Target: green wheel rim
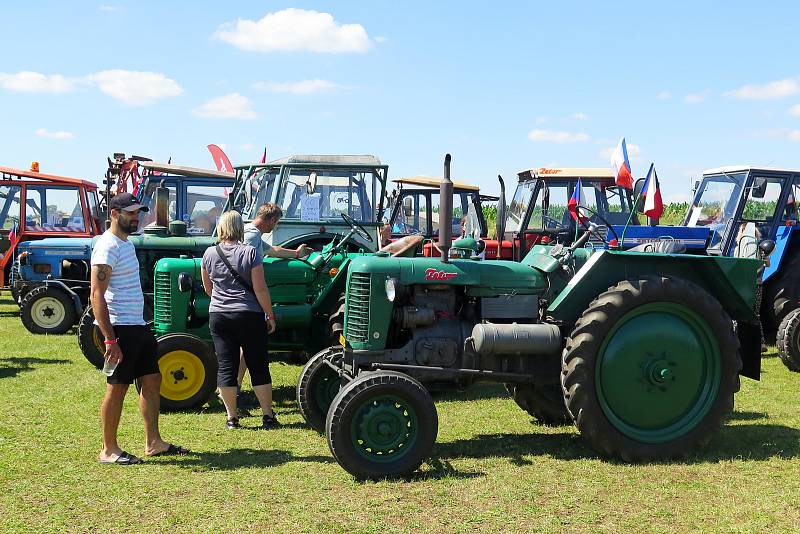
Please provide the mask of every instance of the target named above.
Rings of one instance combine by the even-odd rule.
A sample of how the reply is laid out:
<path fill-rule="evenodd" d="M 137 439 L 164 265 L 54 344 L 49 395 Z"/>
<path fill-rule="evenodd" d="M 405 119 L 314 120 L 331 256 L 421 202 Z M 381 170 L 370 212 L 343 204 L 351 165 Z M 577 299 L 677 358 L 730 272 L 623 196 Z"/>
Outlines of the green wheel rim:
<path fill-rule="evenodd" d="M 351 430 L 352 444 L 359 455 L 372 462 L 383 463 L 394 462 L 408 453 L 417 438 L 419 426 L 416 412 L 408 402 L 395 395 L 385 395 L 371 399 L 358 407 L 352 421 Z"/>
<path fill-rule="evenodd" d="M 721 356 L 716 337 L 704 319 L 684 306 L 667 301 L 642 305 L 625 315 L 606 336 L 597 357 L 595 371 L 597 398 L 604 413 L 613 426 L 625 436 L 644 443 L 666 443 L 689 433 L 704 419 L 716 400 L 721 380 Z"/>
<path fill-rule="evenodd" d="M 313 401 L 324 417 L 331 405 L 333 400 L 339 392 L 340 386 L 340 379 L 337 373 L 332 370 L 325 363 L 321 363 L 323 369 L 318 370 L 318 377 L 315 382 L 312 394 L 313 396 Z"/>

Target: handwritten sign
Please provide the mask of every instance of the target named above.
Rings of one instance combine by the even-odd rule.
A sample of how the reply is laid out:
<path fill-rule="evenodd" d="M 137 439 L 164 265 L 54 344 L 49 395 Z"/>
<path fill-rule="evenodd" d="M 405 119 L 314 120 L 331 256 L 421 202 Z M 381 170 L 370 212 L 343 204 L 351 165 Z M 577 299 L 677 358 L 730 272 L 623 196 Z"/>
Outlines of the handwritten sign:
<path fill-rule="evenodd" d="M 301 221 L 320 221 L 320 194 L 314 194 L 312 195 L 305 195 L 301 197 Z"/>

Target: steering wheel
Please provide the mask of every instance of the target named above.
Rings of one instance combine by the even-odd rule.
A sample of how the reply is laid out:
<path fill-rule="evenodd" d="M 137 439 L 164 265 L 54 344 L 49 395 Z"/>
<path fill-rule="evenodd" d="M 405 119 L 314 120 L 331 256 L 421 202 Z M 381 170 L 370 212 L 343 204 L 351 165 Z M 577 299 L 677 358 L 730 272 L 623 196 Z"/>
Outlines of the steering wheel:
<path fill-rule="evenodd" d="M 576 206 L 576 212 L 578 216 L 578 220 L 585 229 L 600 239 L 605 244 L 607 239 L 592 229 L 586 221 L 585 218 L 580 216 L 580 210 L 585 210 L 598 218 L 602 222 L 603 222 L 607 229 L 611 231 L 617 241 L 622 245 L 622 244 L 617 233 L 607 220 L 596 211 L 594 209 L 578 205 L 580 206 Z"/>
<path fill-rule="evenodd" d="M 560 231 L 566 230 L 569 228 L 565 226 L 558 220 L 547 215 L 542 215 L 543 221 L 545 221 L 553 224 L 553 229 Z"/>
<path fill-rule="evenodd" d="M 357 222 L 351 217 L 345 213 L 340 213 L 342 219 L 359 235 L 370 242 L 374 241 L 373 237 L 369 233 L 362 225 Z"/>

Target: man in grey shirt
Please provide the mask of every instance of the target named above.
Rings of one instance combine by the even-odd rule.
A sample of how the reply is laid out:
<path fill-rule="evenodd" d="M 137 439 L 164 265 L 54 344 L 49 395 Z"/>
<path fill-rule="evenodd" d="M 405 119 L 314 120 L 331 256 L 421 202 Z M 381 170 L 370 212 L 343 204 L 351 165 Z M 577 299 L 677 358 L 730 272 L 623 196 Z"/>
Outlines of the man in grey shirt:
<path fill-rule="evenodd" d="M 265 256 L 281 258 L 299 258 L 307 256 L 314 250 L 304 244 L 299 245 L 296 249 L 285 248 L 277 245 L 270 245 L 264 242 L 262 238 L 263 234 L 272 232 L 283 214 L 282 209 L 275 204 L 267 202 L 260 207 L 255 218 L 252 222 L 245 225 L 244 230 L 244 243 L 253 246 L 261 258 Z"/>

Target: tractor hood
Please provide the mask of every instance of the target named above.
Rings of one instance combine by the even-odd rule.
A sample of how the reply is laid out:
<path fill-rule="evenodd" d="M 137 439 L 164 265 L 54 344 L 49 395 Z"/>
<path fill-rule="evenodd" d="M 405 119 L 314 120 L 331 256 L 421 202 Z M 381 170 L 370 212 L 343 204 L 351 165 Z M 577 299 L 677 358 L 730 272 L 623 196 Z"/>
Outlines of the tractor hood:
<path fill-rule="evenodd" d="M 353 260 L 350 267 L 351 275 L 358 273 L 374 275 L 384 275 L 388 278 L 396 278 L 404 285 L 427 284 L 442 284 L 471 287 L 490 288 L 494 292 L 513 291 L 526 294 L 541 293 L 545 286 L 544 277 L 529 266 L 508 261 L 453 260 L 443 264 L 439 258 L 410 258 L 364 257 Z"/>

